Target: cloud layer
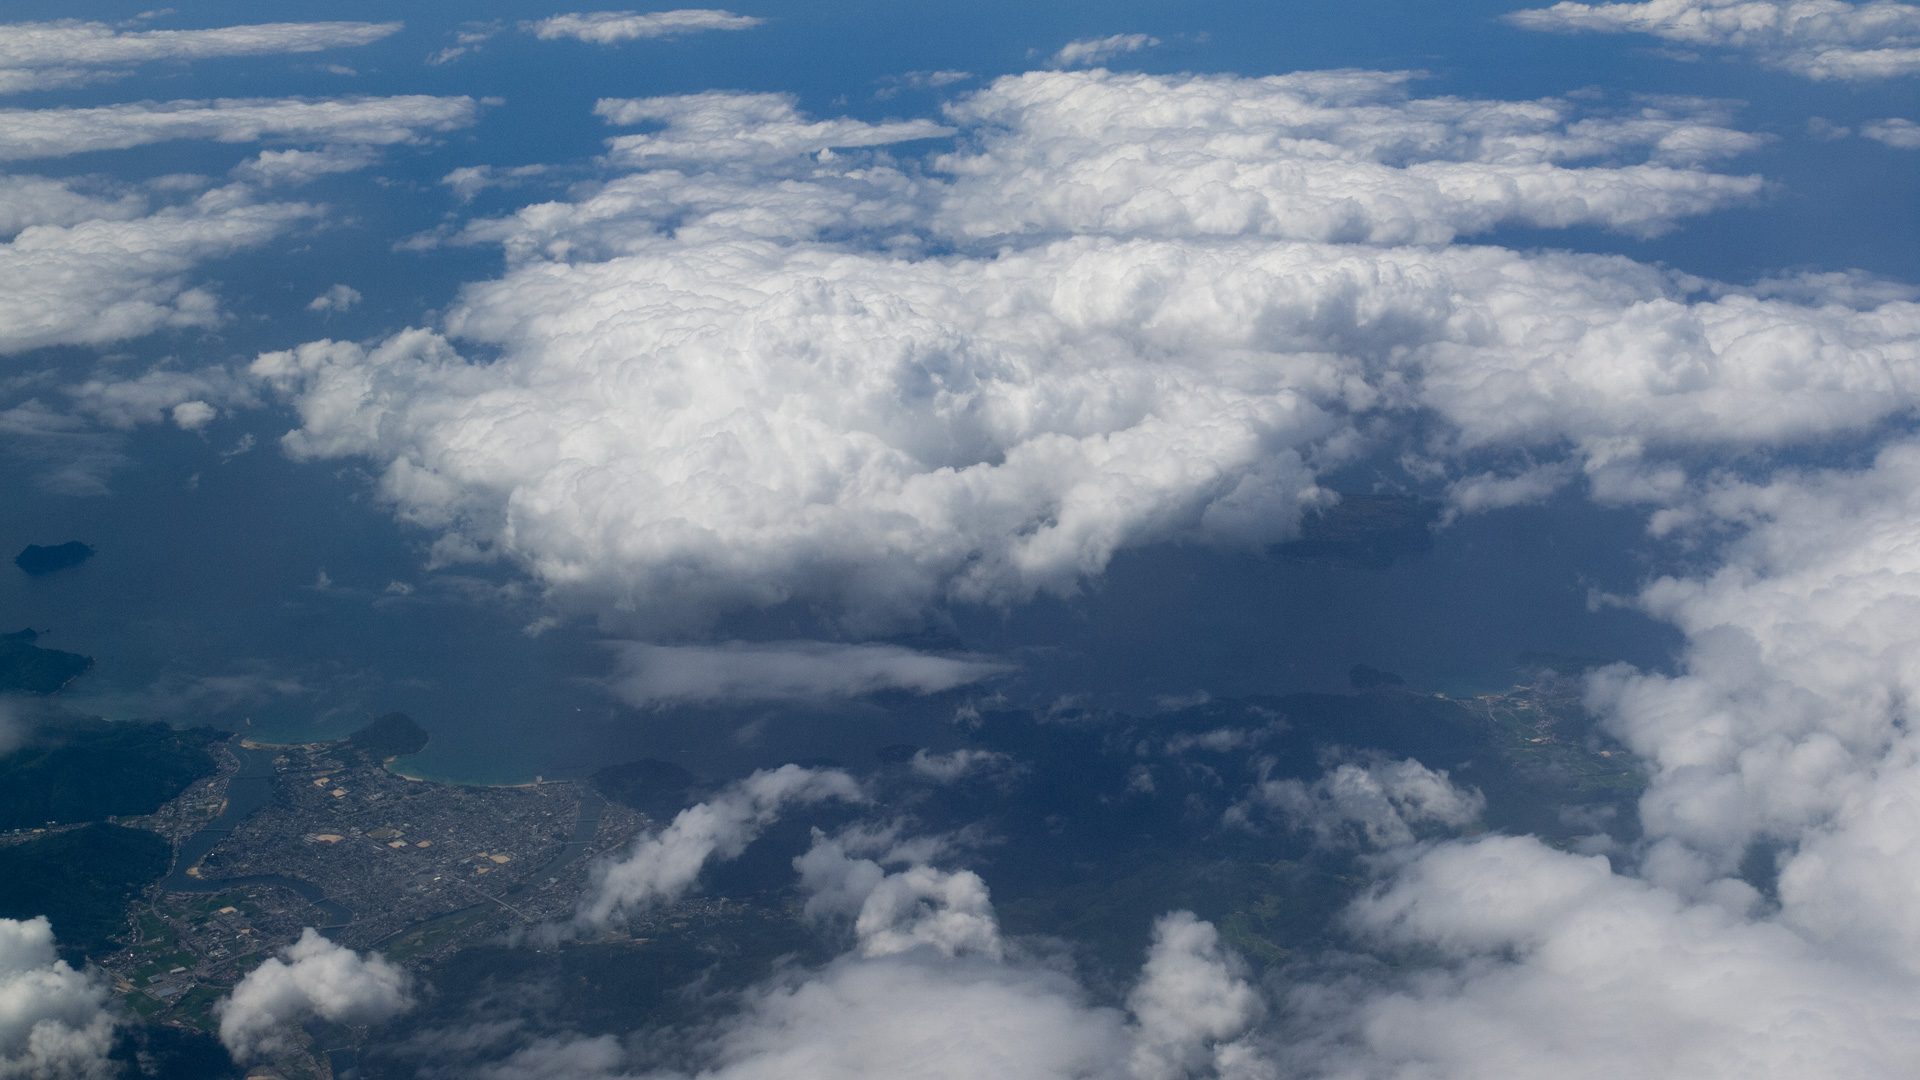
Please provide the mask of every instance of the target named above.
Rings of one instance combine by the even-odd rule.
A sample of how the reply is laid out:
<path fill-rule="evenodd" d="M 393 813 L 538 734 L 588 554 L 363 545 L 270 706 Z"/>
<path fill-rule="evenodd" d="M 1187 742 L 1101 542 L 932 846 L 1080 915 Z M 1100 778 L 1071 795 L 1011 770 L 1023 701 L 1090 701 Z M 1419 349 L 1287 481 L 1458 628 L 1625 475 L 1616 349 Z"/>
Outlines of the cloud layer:
<path fill-rule="evenodd" d="M 1326 503 L 1315 474 L 1362 450 L 1366 416 L 1436 415 L 1435 468 L 1500 445 L 1548 455 L 1539 472 L 1458 475 L 1460 503 L 1471 508 L 1542 497 L 1582 473 L 1646 483 L 1641 458 L 1678 445 L 1786 445 L 1903 414 L 1913 406 L 1920 308 L 1905 300 L 1869 301 L 1845 283 L 1811 279 L 1795 288 L 1805 301 L 1717 286 L 1622 259 L 1428 245 L 1508 220 L 1644 229 L 1752 195 L 1760 181 L 1705 172 L 1698 163 L 1756 145 L 1696 106 L 1581 119 L 1567 104 L 1407 99 L 1403 76 L 1347 71 L 1260 79 L 1163 79 L 1096 72 L 1009 77 L 951 106 L 964 149 L 937 159 L 950 181 L 868 160 L 820 158 L 823 145 L 908 137 L 886 125 L 809 121 L 780 96 L 711 94 L 599 104 L 610 121 L 664 121 L 665 131 L 613 140 L 615 159 L 660 165 L 469 230 L 465 242 L 502 242 L 513 261 L 504 279 L 470 286 L 438 332 L 411 330 L 374 346 L 321 341 L 259 358 L 254 373 L 291 396 L 302 420 L 285 444 L 298 457 L 367 456 L 383 469 L 382 492 L 408 519 L 437 532 L 441 560 L 508 555 L 532 568 L 563 601 L 619 610 L 638 627 L 693 626 L 726 609 L 814 603 L 855 629 L 894 626 L 943 601 L 1002 603 L 1077 589 L 1124 546 L 1177 539 L 1259 547 L 1291 536 L 1303 511 Z M 991 237 L 1008 246 L 976 256 L 920 257 L 929 245 Z M 1564 162 L 1638 148 L 1646 163 L 1569 168 Z M 460 338 L 499 351 L 484 367 L 459 354 Z"/>
<path fill-rule="evenodd" d="M 230 99 L 122 104 L 80 109 L 0 110 L 0 161 L 64 156 L 93 151 L 125 149 L 173 139 L 209 139 L 224 142 L 248 142 L 271 138 L 302 142 L 390 145 L 413 139 L 426 132 L 443 132 L 473 124 L 480 106 L 470 97 L 393 96 L 321 99 Z"/>
<path fill-rule="evenodd" d="M 642 13 L 630 11 L 563 14 L 522 25 L 542 40 L 570 38 L 596 44 L 614 44 L 629 40 L 668 37 L 708 31 L 744 30 L 760 25 L 763 19 L 716 9 L 679 9 L 664 12 Z"/>
<path fill-rule="evenodd" d="M 1507 16 L 1509 22 L 1526 29 L 1557 32 L 1645 33 L 1685 45 L 1720 47 L 1744 52 L 1764 64 L 1812 79 L 1867 80 L 1920 73 L 1920 7 L 1883 0 L 1860 4 L 1829 0 L 1652 0 L 1642 3 L 1587 4 L 1565 0 L 1548 8 L 1519 11 Z"/>
<path fill-rule="evenodd" d="M 330 22 L 254 24 L 197 30 L 130 30 L 100 22 L 66 19 L 57 21 L 0 25 L 0 93 L 63 87 L 125 76 L 126 66 L 162 60 L 185 61 L 208 58 L 312 52 L 330 48 L 365 45 L 400 31 L 402 23 Z"/>
<path fill-rule="evenodd" d="M 203 260 L 258 246 L 297 222 L 315 217 L 319 210 L 307 204 L 256 202 L 247 188 L 236 186 L 211 190 L 187 203 L 131 220 L 97 218 L 68 225 L 43 224 L 27 227 L 0 248 L 0 355 L 56 344 L 98 345 L 172 328 L 212 326 L 220 320 L 219 304 L 210 292 L 191 286 L 183 276 Z"/>

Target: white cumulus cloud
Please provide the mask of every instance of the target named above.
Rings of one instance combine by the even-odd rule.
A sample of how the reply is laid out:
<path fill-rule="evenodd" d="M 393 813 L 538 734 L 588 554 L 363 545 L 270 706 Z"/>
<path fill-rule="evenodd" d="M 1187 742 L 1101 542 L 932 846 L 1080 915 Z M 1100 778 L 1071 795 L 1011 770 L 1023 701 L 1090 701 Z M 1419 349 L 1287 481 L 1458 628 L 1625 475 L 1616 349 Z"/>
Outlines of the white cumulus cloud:
<path fill-rule="evenodd" d="M 0 235 L 11 237 L 29 225 L 71 225 L 94 220 L 123 220 L 141 216 L 149 210 L 149 201 L 138 192 L 124 191 L 94 193 L 76 189 L 71 181 L 16 174 L 0 176 Z"/>
<path fill-rule="evenodd" d="M 95 970 L 77 971 L 56 956 L 54 934 L 46 917 L 28 920 L 0 919 L 0 1077 L 14 1080 L 102 1080 L 116 1072 L 108 1057 L 113 1041 L 115 1020 L 108 1006 L 110 988 Z"/>
<path fill-rule="evenodd" d="M 787 765 L 775 770 L 762 770 L 730 786 L 711 799 L 681 811 L 669 826 L 637 841 L 624 857 L 596 866 L 588 892 L 582 899 L 576 921 L 580 926 L 605 927 L 629 914 L 677 899 L 692 887 L 709 858 L 734 859 L 791 803 L 807 804 L 830 799 L 858 801 L 864 798 L 859 787 L 845 772 Z"/>
<path fill-rule="evenodd" d="M 369 44 L 401 30 L 402 23 L 330 22 L 254 24 L 195 30 L 132 30 L 94 21 L 66 19 L 56 21 L 0 24 L 0 93 L 61 87 L 125 76 L 126 66 L 155 61 L 186 61 L 205 58 L 298 53 Z"/>
<path fill-rule="evenodd" d="M 1920 1062 L 1913 981 L 1876 966 L 1826 955 L 1777 923 L 1746 920 L 1715 903 L 1695 903 L 1610 869 L 1606 859 L 1560 853 L 1529 837 L 1496 837 L 1435 847 L 1358 903 L 1350 913 L 1350 927 L 1387 950 L 1423 950 L 1449 961 L 1443 968 L 1418 968 L 1397 988 L 1359 994 L 1333 984 L 1303 988 L 1292 1003 L 1305 1023 L 1294 1050 L 1297 1074 L 1312 1076 L 1419 1076 L 1442 1080 L 1547 1074 L 1581 1080 L 1628 1076 L 1724 1078 L 1748 1080 L 1904 1076 Z"/>
<path fill-rule="evenodd" d="M 1901 118 L 1887 118 L 1862 124 L 1860 130 L 1863 136 L 1897 149 L 1920 149 L 1920 124 Z"/>
<path fill-rule="evenodd" d="M 1062 68 L 1099 65 L 1112 58 L 1160 45 L 1160 40 L 1142 32 L 1072 40 L 1056 52 L 1050 60 L 1051 65 Z"/>
<path fill-rule="evenodd" d="M 390 97 L 348 97 L 312 100 L 288 98 L 229 99 L 129 103 L 86 108 L 0 110 L 0 161 L 63 156 L 92 151 L 122 149 L 175 139 L 210 139 L 225 142 L 247 142 L 270 138 L 337 144 L 391 145 L 420 137 L 422 133 L 450 131 L 474 123 L 480 106 L 473 98 L 407 95 Z"/>
<path fill-rule="evenodd" d="M 41 224 L 28 227 L 0 247 L 0 355 L 55 344 L 97 345 L 169 328 L 211 326 L 220 320 L 219 303 L 210 293 L 190 285 L 183 275 L 204 260 L 258 246 L 296 223 L 318 215 L 317 208 L 302 204 L 256 202 L 243 186 L 212 190 L 188 202 L 130 220 L 95 218 L 69 225 Z"/>
<path fill-rule="evenodd" d="M 1410 759 L 1364 765 L 1343 762 L 1311 783 L 1295 779 L 1264 780 L 1227 811 L 1226 820 L 1238 824 L 1251 824 L 1256 810 L 1277 815 L 1292 828 L 1311 833 L 1316 843 L 1326 847 L 1368 846 L 1382 849 L 1413 842 L 1417 830 L 1435 826 L 1457 830 L 1473 824 L 1485 809 L 1486 800 L 1478 790 L 1463 790 L 1451 783 L 1446 770 L 1432 770 Z"/>
<path fill-rule="evenodd" d="M 638 99 L 600 99 L 593 112 L 614 126 L 656 122 L 666 125 L 660 132 L 609 139 L 610 158 L 624 165 L 656 165 L 676 162 L 771 161 L 838 148 L 868 147 L 950 135 L 954 130 L 924 119 L 869 123 L 845 118 L 817 121 L 801 115 L 791 94 L 746 94 L 713 91 L 692 95 Z"/>
<path fill-rule="evenodd" d="M 1858 4 L 1832 0 L 1650 0 L 1640 3 L 1589 4 L 1565 0 L 1547 8 L 1524 10 L 1507 15 L 1508 22 L 1526 29 L 1557 32 L 1643 33 L 1685 45 L 1726 48 L 1750 55 L 1761 63 L 1815 80 L 1834 79 L 1860 80 L 1901 76 L 1920 72 L 1920 6 L 1879 0 Z"/>
<path fill-rule="evenodd" d="M 508 274 L 468 288 L 439 331 L 411 330 L 373 346 L 321 341 L 260 357 L 254 371 L 293 399 L 302 421 L 284 444 L 296 457 L 368 456 L 382 469 L 381 491 L 408 519 L 439 534 L 439 560 L 511 555 L 555 591 L 649 628 L 699 625 L 715 611 L 805 601 L 861 627 L 890 626 L 945 601 L 1001 603 L 1077 589 L 1123 547 L 1176 538 L 1254 547 L 1290 537 L 1303 510 L 1327 501 L 1314 475 L 1358 448 L 1360 418 L 1416 408 L 1442 418 L 1434 447 L 1443 457 L 1505 444 L 1548 455 L 1526 479 L 1485 472 L 1457 493 L 1469 509 L 1542 497 L 1576 476 L 1682 444 L 1783 445 L 1899 415 L 1912 406 L 1920 357 L 1920 305 L 1843 282 L 1805 281 L 1794 294 L 1725 288 L 1624 259 L 1427 244 L 1528 213 L 1524 185 L 1463 179 L 1452 201 L 1408 203 L 1432 177 L 1493 166 L 1595 186 L 1559 221 L 1670 222 L 1670 176 L 1710 193 L 1704 208 L 1755 188 L 1690 167 L 1631 165 L 1565 169 L 1557 160 L 1636 146 L 1690 155 L 1743 138 L 1693 115 L 1574 120 L 1563 104 L 1407 100 L 1399 76 L 1344 72 L 1245 81 L 1048 73 L 1005 79 L 952 107 L 973 149 L 941 159 L 951 183 L 878 164 L 792 157 L 806 143 L 753 133 L 816 127 L 785 99 L 723 94 L 600 104 L 610 119 L 662 118 L 672 163 L 469 230 L 508 249 Z M 1179 154 L 1134 175 L 1099 165 L 1103 147 L 1180 147 L 1185 139 L 1228 180 L 1184 197 L 1147 182 L 1192 173 Z M 1013 234 L 1021 243 L 989 253 L 919 258 L 923 240 Z M 1339 195 L 1334 218 L 1291 196 L 1303 176 Z M 1376 204 L 1350 178 L 1355 159 L 1384 178 Z M 474 365 L 454 347 L 460 338 L 495 348 L 499 358 Z M 1274 117 L 1287 115 L 1313 138 L 1272 138 Z M 1363 243 L 1287 242 L 1292 235 L 1331 232 Z M 1122 179 L 1077 187 L 1086 163 Z"/>
<path fill-rule="evenodd" d="M 350 1024 L 371 1023 L 390 1018 L 412 1007 L 410 979 L 406 971 L 376 954 L 360 955 L 319 935 L 313 928 L 306 928 L 299 940 L 249 973 L 215 1008 L 220 1020 L 220 1040 L 237 1059 L 246 1060 L 287 1048 L 285 1026 L 309 1017 Z"/>
<path fill-rule="evenodd" d="M 268 186 L 305 184 L 325 175 L 355 171 L 373 165 L 380 159 L 379 152 L 371 146 L 359 145 L 326 146 L 316 150 L 289 149 L 283 150 L 265 150 L 236 166 L 229 173 L 232 178 Z"/>
<path fill-rule="evenodd" d="M 1505 224 L 1557 227 L 1592 224 L 1638 234 L 1660 233 L 1681 218 L 1748 201 L 1761 190 L 1761 179 L 1711 173 L 1700 166 L 1757 148 L 1762 138 L 1728 128 L 1717 103 L 1673 100 L 1620 115 L 1590 115 L 1566 100 L 1496 101 L 1408 96 L 1409 73 L 1355 71 L 1309 72 L 1255 79 L 1220 76 L 1163 76 L 1096 72 L 1012 75 L 945 107 L 949 117 L 973 136 L 938 164 L 956 175 L 940 220 L 944 230 L 969 239 L 1048 231 L 1179 237 L 1250 235 L 1381 243 L 1440 243 Z"/>
<path fill-rule="evenodd" d="M 318 313 L 344 312 L 357 305 L 362 299 L 362 295 L 358 290 L 343 284 L 336 284 L 307 304 L 307 310 Z"/>
<path fill-rule="evenodd" d="M 927 947 L 949 957 L 968 952 L 1000 960 L 1004 950 L 986 884 L 978 875 L 968 870 L 945 871 L 926 864 L 912 845 L 889 845 L 893 850 L 870 852 L 879 858 L 860 857 L 863 837 L 858 832 L 831 839 L 816 829 L 810 850 L 793 861 L 804 891 L 810 894 L 804 910 L 807 917 L 817 920 L 844 919 L 851 923 L 862 956 L 882 956 Z M 899 870 L 888 872 L 881 863 L 907 863 Z"/>
<path fill-rule="evenodd" d="M 1128 1071 L 1133 1080 L 1177 1080 L 1197 1076 L 1270 1075 L 1253 1043 L 1241 1038 L 1266 1014 L 1267 1006 L 1240 959 L 1225 949 L 1214 926 L 1183 910 L 1159 918 L 1144 969 L 1126 1004 L 1135 1018 L 1135 1037 Z"/>
<path fill-rule="evenodd" d="M 596 44 L 614 44 L 629 40 L 668 37 L 708 31 L 738 31 L 761 25 L 765 20 L 717 9 L 679 9 L 661 12 L 610 11 L 563 14 L 521 25 L 542 40 L 570 38 Z"/>

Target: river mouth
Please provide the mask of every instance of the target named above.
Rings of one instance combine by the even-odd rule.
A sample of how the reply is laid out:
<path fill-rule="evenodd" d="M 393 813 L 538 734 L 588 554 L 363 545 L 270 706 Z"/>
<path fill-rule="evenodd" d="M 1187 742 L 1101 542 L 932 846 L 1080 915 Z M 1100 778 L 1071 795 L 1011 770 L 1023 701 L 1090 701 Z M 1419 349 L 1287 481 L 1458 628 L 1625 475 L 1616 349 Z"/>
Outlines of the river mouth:
<path fill-rule="evenodd" d="M 159 883 L 162 891 L 178 893 L 210 893 L 243 886 L 268 886 L 286 888 L 298 894 L 326 917 L 316 930 L 337 930 L 353 920 L 352 910 L 326 896 L 322 889 L 302 879 L 280 874 L 250 875 L 209 879 L 190 873 L 228 836 L 272 798 L 275 777 L 274 752 L 230 744 L 228 748 L 240 762 L 239 770 L 228 780 L 225 805 L 221 813 L 183 841 L 177 851 L 171 872 Z"/>

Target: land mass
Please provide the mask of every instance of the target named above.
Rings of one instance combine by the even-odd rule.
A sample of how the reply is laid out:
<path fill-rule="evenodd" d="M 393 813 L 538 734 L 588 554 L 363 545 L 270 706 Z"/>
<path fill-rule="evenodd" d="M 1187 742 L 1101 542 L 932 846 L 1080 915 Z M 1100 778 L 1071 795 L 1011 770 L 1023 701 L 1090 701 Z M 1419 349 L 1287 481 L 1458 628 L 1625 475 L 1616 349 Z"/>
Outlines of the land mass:
<path fill-rule="evenodd" d="M 15 691 L 44 695 L 54 693 L 91 668 L 94 662 L 91 657 L 35 646 L 40 633 L 30 628 L 0 636 L 0 692 Z"/>
<path fill-rule="evenodd" d="M 92 719 L 47 726 L 36 731 L 27 744 L 0 760 L 0 831 L 104 820 L 110 816 L 151 814 L 186 790 L 194 782 L 215 772 L 216 765 L 207 748 L 228 736 L 209 728 L 176 729 L 162 722 L 114 722 Z"/>
<path fill-rule="evenodd" d="M 96 822 L 77 829 L 39 835 L 13 843 L 0 843 L 0 917 L 22 919 L 43 915 L 51 921 L 61 949 L 71 957 L 103 958 L 121 947 L 116 938 L 125 930 L 127 905 L 165 873 L 172 859 L 171 844 L 150 832 Z"/>

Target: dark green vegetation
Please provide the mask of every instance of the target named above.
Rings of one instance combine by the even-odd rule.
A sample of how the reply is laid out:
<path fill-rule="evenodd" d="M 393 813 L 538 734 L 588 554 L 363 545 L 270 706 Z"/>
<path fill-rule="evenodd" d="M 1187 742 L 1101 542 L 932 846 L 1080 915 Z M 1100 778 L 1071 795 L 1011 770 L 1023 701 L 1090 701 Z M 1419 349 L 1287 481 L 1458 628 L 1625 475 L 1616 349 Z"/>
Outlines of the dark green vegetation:
<path fill-rule="evenodd" d="M 16 566 L 29 575 L 39 576 L 80 565 L 96 553 L 92 547 L 79 541 L 71 541 L 63 544 L 50 546 L 28 545 L 14 559 Z"/>
<path fill-rule="evenodd" d="M 1291 558 L 1339 562 L 1370 568 L 1384 568 L 1401 556 L 1429 551 L 1433 545 L 1431 526 L 1439 514 L 1439 503 L 1410 496 L 1392 495 L 1346 494 L 1336 505 L 1303 518 L 1300 538 L 1280 544 L 1279 552 Z"/>
<path fill-rule="evenodd" d="M 17 691 L 35 694 L 49 694 L 59 690 L 72 680 L 90 669 L 94 662 L 91 657 L 35 646 L 39 633 L 29 628 L 0 636 L 0 692 Z"/>
<path fill-rule="evenodd" d="M 699 798 L 698 781 L 694 775 L 678 765 L 660 760 L 645 759 L 602 768 L 591 775 L 590 783 L 606 798 L 635 810 L 657 821 L 668 820 Z"/>
<path fill-rule="evenodd" d="M 419 752 L 425 748 L 429 739 L 428 733 L 404 713 L 392 712 L 378 718 L 351 734 L 346 741 L 349 747 L 377 760 L 386 760 Z"/>
<path fill-rule="evenodd" d="M 167 841 L 151 832 L 95 823 L 79 829 L 52 834 L 29 842 L 0 847 L 0 917 L 23 919 L 46 915 L 52 924 L 62 950 L 70 955 L 102 956 L 119 948 L 114 939 L 125 931 L 127 906 L 144 887 L 160 878 L 168 868 L 173 854 Z"/>
<path fill-rule="evenodd" d="M 41 728 L 26 745 L 0 760 L 0 830 L 102 820 L 111 815 L 137 815 L 151 813 L 217 768 L 207 747 L 228 737 L 209 728 L 177 730 L 161 722 L 111 722 L 95 719 Z"/>

